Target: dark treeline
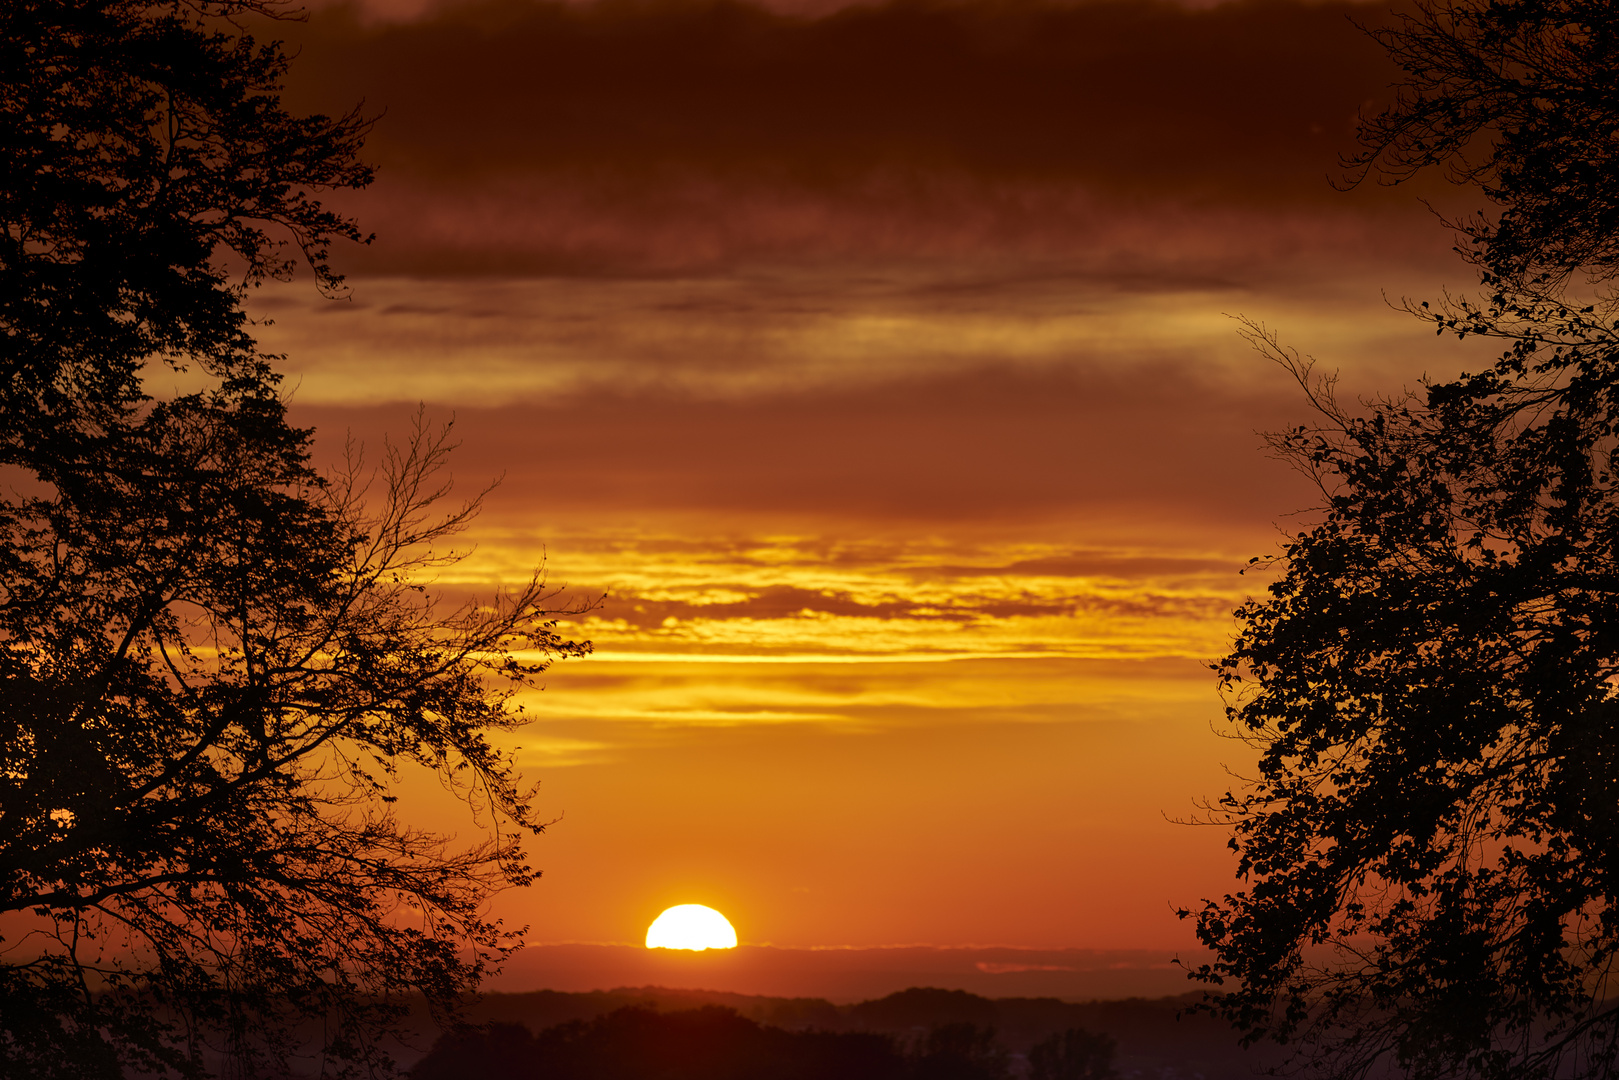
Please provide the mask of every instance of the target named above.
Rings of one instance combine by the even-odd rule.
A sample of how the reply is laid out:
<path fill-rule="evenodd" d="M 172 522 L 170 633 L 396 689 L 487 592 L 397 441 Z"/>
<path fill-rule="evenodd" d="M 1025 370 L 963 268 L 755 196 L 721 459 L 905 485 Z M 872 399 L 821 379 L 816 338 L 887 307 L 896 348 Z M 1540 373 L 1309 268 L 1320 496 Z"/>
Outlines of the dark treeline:
<path fill-rule="evenodd" d="M 761 1024 L 723 1006 L 708 1005 L 695 1009 L 662 1013 L 646 1007 L 627 1007 L 589 1020 L 575 1020 L 534 1033 L 520 1024 L 498 1023 L 445 1036 L 412 1071 L 413 1080 L 455 1080 L 472 1075 L 498 1080 L 996 1080 L 1013 1075 L 1013 1059 L 991 1028 L 960 1021 L 939 1025 L 909 1040 L 877 1032 L 785 1029 Z M 1097 1080 L 1112 1076 L 1113 1041 L 1105 1036 L 1070 1028 L 1034 1046 L 1019 1073 L 1041 1080 Z"/>
<path fill-rule="evenodd" d="M 618 1080 L 693 1080 L 885 1077 L 897 1080 L 939 1080 L 1010 1076 L 1077 1080 L 1105 1076 L 1162 1080 L 1247 1080 L 1269 1061 L 1269 1055 L 1240 1049 L 1229 1028 L 1205 1014 L 1188 1012 L 1189 999 L 1068 1002 L 1053 998 L 987 998 L 955 989 L 913 988 L 878 999 L 841 1005 L 819 998 L 771 998 L 729 993 L 642 988 L 582 993 L 551 991 L 487 995 L 466 1011 L 475 1028 L 442 1037 L 411 1071 L 414 1080 L 475 1076 L 496 1080 Z"/>

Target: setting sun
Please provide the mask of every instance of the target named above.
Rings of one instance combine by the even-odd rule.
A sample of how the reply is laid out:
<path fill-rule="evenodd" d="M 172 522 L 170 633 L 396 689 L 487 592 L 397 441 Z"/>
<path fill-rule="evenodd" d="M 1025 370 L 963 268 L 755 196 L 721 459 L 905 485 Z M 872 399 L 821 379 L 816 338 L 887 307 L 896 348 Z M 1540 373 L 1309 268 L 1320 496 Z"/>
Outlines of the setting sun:
<path fill-rule="evenodd" d="M 702 905 L 686 904 L 668 908 L 654 920 L 648 929 L 646 937 L 646 947 L 691 950 L 724 949 L 735 948 L 738 942 L 735 930 L 720 912 Z"/>

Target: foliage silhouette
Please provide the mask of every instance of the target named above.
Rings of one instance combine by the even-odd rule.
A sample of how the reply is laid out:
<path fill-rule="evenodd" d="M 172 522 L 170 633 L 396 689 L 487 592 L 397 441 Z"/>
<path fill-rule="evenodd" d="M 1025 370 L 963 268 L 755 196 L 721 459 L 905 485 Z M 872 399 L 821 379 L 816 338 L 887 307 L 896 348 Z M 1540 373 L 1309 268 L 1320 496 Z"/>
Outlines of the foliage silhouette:
<path fill-rule="evenodd" d="M 1353 409 L 1335 398 L 1333 381 L 1259 325 L 1249 325 L 1252 343 L 1295 375 L 1317 420 L 1271 437 L 1272 449 L 1317 480 L 1324 498 L 1318 522 L 1288 539 L 1267 596 L 1242 606 L 1234 649 L 1217 667 L 1232 721 L 1261 751 L 1257 778 L 1221 799 L 1214 816 L 1231 824 L 1244 889 L 1196 912 L 1198 933 L 1217 958 L 1193 974 L 1221 988 L 1213 1001 L 1247 1036 L 1299 1043 L 1325 1076 L 1607 1077 L 1619 1073 L 1619 1000 L 1607 975 L 1619 951 L 1619 698 L 1619 606 L 1619 440 L 1619 307 L 1610 296 L 1583 305 L 1569 298 L 1571 282 L 1614 277 L 1613 143 L 1619 60 L 1619 8 L 1569 0 L 1468 0 L 1448 6 L 1425 5 L 1387 40 L 1412 80 L 1396 109 L 1367 124 L 1365 162 L 1392 161 L 1395 174 L 1448 160 L 1504 207 L 1498 223 L 1478 225 L 1468 254 L 1479 267 L 1486 297 L 1412 308 L 1442 332 L 1498 338 L 1506 349 L 1489 370 Z"/>
<path fill-rule="evenodd" d="M 152 359 L 200 367 L 233 386 L 262 388 L 269 375 L 246 330 L 242 290 L 271 278 L 287 278 L 300 256 L 324 290 L 342 285 L 327 260 L 333 240 L 361 238 L 356 224 L 321 205 L 317 192 L 369 184 L 372 171 L 355 158 L 368 125 L 357 112 L 341 118 L 292 116 L 281 107 L 277 91 L 288 61 L 275 45 L 261 45 L 222 18 L 278 11 L 279 0 L 193 0 L 168 7 L 127 0 L 21 0 L 0 6 L 0 131 L 8 151 L 0 162 L 0 214 L 9 227 L 0 243 L 0 319 L 8 378 L 1 385 L 7 457 L 30 460 L 71 437 L 73 421 L 105 422 L 100 410 L 124 411 L 138 398 L 140 370 Z"/>
<path fill-rule="evenodd" d="M 1561 283 L 1578 270 L 1607 281 L 1619 274 L 1619 147 L 1612 135 L 1619 126 L 1619 102 L 1612 90 L 1619 47 L 1619 15 L 1607 0 L 1461 0 L 1451 3 L 1421 3 L 1397 16 L 1396 25 L 1373 33 L 1407 75 L 1395 105 L 1362 123 L 1362 151 L 1346 162 L 1358 177 L 1375 170 L 1387 180 L 1400 181 L 1427 167 L 1444 164 L 1455 181 L 1476 185 L 1502 210 L 1494 221 L 1484 214 L 1455 224 L 1468 244 L 1464 252 L 1490 278 L 1498 278 L 1517 291 L 1536 291 Z"/>
<path fill-rule="evenodd" d="M 8 937 L 0 963 L 0 1074 L 24 1077 L 121 1077 L 125 1070 L 199 1077 L 226 1065 L 245 1076 L 282 1073 L 294 1049 L 320 1054 L 329 1073 L 388 1068 L 377 1038 L 412 990 L 447 1010 L 503 950 L 502 932 L 479 914 L 491 887 L 530 880 L 518 836 L 543 827 L 488 733 L 522 720 L 508 698 L 556 657 L 589 649 L 554 633 L 541 580 L 486 604 L 442 611 L 412 577 L 455 558 L 444 546 L 479 504 L 444 507 L 447 436 L 422 425 L 370 469 L 357 449 L 332 478 L 311 468 L 308 432 L 290 427 L 269 358 L 257 352 L 241 305 L 247 288 L 307 262 L 322 289 L 341 285 L 326 259 L 331 242 L 360 237 L 353 224 L 319 204 L 321 190 L 362 186 L 371 173 L 356 161 L 363 119 L 291 116 L 275 95 L 286 61 L 275 47 L 259 45 L 232 19 L 277 11 L 268 0 L 197 0 L 160 6 L 125 0 L 20 0 L 0 6 L 0 207 L 8 227 L 0 248 L 0 461 L 8 490 L 0 506 L 0 907 Z M 460 850 L 396 820 L 391 786 L 403 768 L 438 774 L 489 830 L 483 844 Z M 157 401 L 145 391 L 154 365 L 191 369 L 204 388 Z"/>
<path fill-rule="evenodd" d="M 1455 223 L 1468 243 L 1464 253 L 1488 274 L 1524 291 L 1559 284 L 1579 270 L 1608 281 L 1619 274 L 1619 152 L 1612 134 L 1619 122 L 1619 102 L 1613 94 L 1614 56 L 1619 48 L 1619 16 L 1607 0 L 1462 0 L 1454 3 L 1422 3 L 1398 15 L 1396 25 L 1373 33 L 1407 75 L 1396 103 L 1362 124 L 1362 151 L 1347 162 L 1357 177 L 1375 170 L 1389 180 L 1400 181 L 1432 165 L 1446 165 L 1453 180 L 1478 186 L 1502 211 L 1493 221 L 1485 214 Z"/>

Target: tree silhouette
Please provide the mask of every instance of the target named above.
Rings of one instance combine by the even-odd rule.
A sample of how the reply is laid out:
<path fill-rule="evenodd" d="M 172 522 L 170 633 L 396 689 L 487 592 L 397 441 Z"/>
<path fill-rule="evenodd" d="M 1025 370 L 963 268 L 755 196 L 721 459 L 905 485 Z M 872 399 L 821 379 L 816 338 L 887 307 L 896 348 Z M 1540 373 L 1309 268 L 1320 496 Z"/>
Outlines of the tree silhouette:
<path fill-rule="evenodd" d="M 1491 368 L 1402 397 L 1345 405 L 1308 361 L 1254 324 L 1251 340 L 1299 379 L 1317 420 L 1271 437 L 1272 447 L 1318 481 L 1324 498 L 1318 522 L 1288 540 L 1267 596 L 1242 606 L 1234 651 L 1217 666 L 1233 722 L 1262 751 L 1255 779 L 1221 799 L 1215 816 L 1231 824 L 1244 889 L 1197 912 L 1198 933 L 1217 958 L 1193 974 L 1221 988 L 1213 1004 L 1253 1038 L 1302 1043 L 1322 1073 L 1337 1076 L 1607 1077 L 1619 1072 L 1619 1003 L 1608 973 L 1619 952 L 1619 634 L 1619 323 L 1611 294 L 1580 304 L 1570 290 L 1614 277 L 1613 133 L 1619 129 L 1619 7 L 1547 0 L 1480 0 L 1422 8 L 1386 39 L 1411 78 L 1398 106 L 1367 124 L 1365 163 L 1390 154 L 1396 169 L 1460 160 L 1457 179 L 1480 182 L 1503 209 L 1496 223 L 1478 219 L 1467 253 L 1480 269 L 1485 298 L 1413 308 L 1440 331 L 1499 338 L 1506 350 Z"/>
<path fill-rule="evenodd" d="M 290 275 L 297 261 L 306 262 L 323 290 L 342 285 L 327 260 L 334 239 L 361 239 L 355 223 L 320 205 L 316 192 L 367 185 L 372 171 L 355 158 L 368 125 L 359 115 L 295 117 L 282 109 L 277 95 L 287 60 L 276 45 L 262 46 L 224 19 L 278 12 L 280 0 L 202 0 L 155 6 L 130 0 L 21 0 L 0 9 L 0 127 L 7 153 L 0 157 L 0 212 L 7 226 L 0 248 L 5 287 L 0 293 L 7 379 L 0 386 L 8 423 L 2 437 L 9 459 L 46 456 L 81 417 L 89 424 L 113 422 L 139 400 L 139 372 L 150 360 L 200 367 L 242 391 L 271 379 L 248 334 L 241 301 L 245 288 Z"/>
<path fill-rule="evenodd" d="M 1394 106 L 1361 124 L 1362 151 L 1347 162 L 1357 179 L 1372 171 L 1396 183 L 1429 166 L 1444 165 L 1454 181 L 1476 186 L 1501 210 L 1494 219 L 1485 213 L 1454 223 L 1467 243 L 1461 251 L 1491 279 L 1499 279 L 1516 291 L 1535 293 L 1560 285 L 1577 271 L 1609 281 L 1619 272 L 1619 145 L 1613 138 L 1619 118 L 1612 82 L 1619 51 L 1619 22 L 1608 0 L 1460 0 L 1448 4 L 1422 3 L 1398 15 L 1394 26 L 1374 32 L 1407 75 Z"/>
<path fill-rule="evenodd" d="M 227 1064 L 243 1076 L 283 1073 L 292 1052 L 320 1054 L 328 1071 L 388 1067 L 377 1037 L 412 991 L 447 1009 L 503 949 L 502 932 L 479 914 L 491 887 L 530 880 L 518 836 L 542 827 L 489 732 L 521 721 L 509 698 L 556 657 L 589 649 L 555 634 L 541 580 L 485 604 L 443 611 L 412 577 L 455 557 L 443 545 L 476 512 L 478 500 L 447 508 L 439 473 L 451 443 L 422 423 L 371 467 L 356 449 L 334 477 L 311 468 L 308 432 L 289 426 L 270 358 L 256 351 L 241 304 L 248 288 L 306 262 L 322 289 L 340 287 L 325 254 L 357 228 L 319 204 L 321 190 L 364 185 L 370 172 L 356 161 L 364 120 L 287 114 L 276 94 L 286 59 L 232 20 L 277 9 L 260 0 L 200 0 L 163 6 L 120 0 L 25 0 L 0 6 L 0 210 L 8 227 L 0 244 L 0 460 L 9 490 L 0 503 L 0 910 L 8 938 L 0 962 L 0 1074 L 47 1077 L 123 1076 L 126 1069 L 201 1077 Z M 467 850 L 401 824 L 393 814 L 393 781 L 408 768 L 435 773 L 473 807 L 489 838 Z M 196 368 L 206 388 L 158 401 L 142 385 L 152 364 Z"/>

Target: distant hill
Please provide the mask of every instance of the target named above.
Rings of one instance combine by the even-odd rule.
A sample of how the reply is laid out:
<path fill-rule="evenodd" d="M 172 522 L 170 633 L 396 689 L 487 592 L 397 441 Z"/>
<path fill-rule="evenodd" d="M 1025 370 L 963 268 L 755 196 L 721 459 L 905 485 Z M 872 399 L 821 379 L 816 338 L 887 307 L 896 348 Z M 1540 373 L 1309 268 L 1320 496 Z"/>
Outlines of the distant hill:
<path fill-rule="evenodd" d="M 467 1014 L 469 1022 L 518 1024 L 536 1034 L 570 1021 L 588 1021 L 631 1006 L 666 1012 L 722 1006 L 760 1024 L 792 1031 L 873 1032 L 913 1041 L 944 1025 L 966 1023 L 996 1030 L 999 1043 L 1019 1056 L 1050 1035 L 1073 1027 L 1110 1036 L 1118 1044 L 1114 1063 L 1122 1080 L 1247 1080 L 1276 1060 L 1274 1052 L 1241 1050 L 1231 1029 L 1204 1014 L 1187 1011 L 1197 997 L 1074 1002 L 1051 998 L 989 998 L 958 990 L 917 987 L 872 1000 L 842 1006 L 820 998 L 771 997 L 708 991 L 642 987 L 578 993 L 547 991 L 487 994 Z M 422 1016 L 421 1041 L 415 1050 L 398 1055 L 407 1066 L 418 1058 L 436 1034 Z"/>
<path fill-rule="evenodd" d="M 538 988 L 586 992 L 610 986 L 650 986 L 721 990 L 756 996 L 815 996 L 842 1004 L 871 1000 L 912 986 L 962 990 L 989 998 L 1050 997 L 1071 1001 L 1161 997 L 1183 993 L 1189 988 L 1186 970 L 1175 958 L 1193 966 L 1209 958 L 1197 950 L 910 946 L 815 948 L 744 944 L 732 949 L 689 950 L 649 949 L 639 944 L 550 944 L 527 945 L 507 960 L 485 989 L 513 994 Z"/>

